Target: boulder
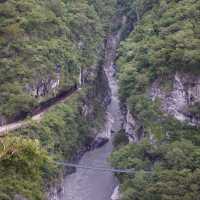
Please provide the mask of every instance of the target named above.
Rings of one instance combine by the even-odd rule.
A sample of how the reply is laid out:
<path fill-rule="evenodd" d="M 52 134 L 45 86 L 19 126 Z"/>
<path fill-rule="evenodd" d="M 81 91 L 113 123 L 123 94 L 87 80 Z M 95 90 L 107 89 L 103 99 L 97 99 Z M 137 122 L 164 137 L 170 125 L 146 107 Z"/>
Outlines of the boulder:
<path fill-rule="evenodd" d="M 111 200 L 120 200 L 121 196 L 119 190 L 119 186 L 117 186 L 114 191 L 111 197 Z"/>
<path fill-rule="evenodd" d="M 94 150 L 95 149 L 100 148 L 106 144 L 107 142 L 108 144 L 109 139 L 105 137 L 98 137 L 91 143 L 90 148 L 90 150 Z"/>

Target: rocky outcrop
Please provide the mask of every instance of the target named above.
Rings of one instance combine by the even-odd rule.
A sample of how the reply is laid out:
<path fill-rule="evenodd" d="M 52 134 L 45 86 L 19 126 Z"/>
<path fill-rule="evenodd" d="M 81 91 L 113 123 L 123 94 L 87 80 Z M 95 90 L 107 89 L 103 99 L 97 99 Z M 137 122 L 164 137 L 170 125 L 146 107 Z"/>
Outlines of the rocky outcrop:
<path fill-rule="evenodd" d="M 119 190 L 119 186 L 117 186 L 114 191 L 111 197 L 111 200 L 120 200 L 121 199 L 121 195 Z"/>
<path fill-rule="evenodd" d="M 62 196 L 64 191 L 63 181 L 62 179 L 61 183 L 56 184 L 56 183 L 49 188 L 47 194 L 47 199 L 50 200 L 60 200 Z"/>
<path fill-rule="evenodd" d="M 192 125 L 200 125 L 200 118 L 199 114 L 195 115 L 191 112 L 190 111 L 190 107 L 191 107 L 200 102 L 200 76 L 192 74 L 187 73 L 183 73 L 177 72 L 171 79 L 166 81 L 172 81 L 172 87 L 171 89 L 167 91 L 162 88 L 162 82 L 161 78 L 156 80 L 152 85 L 151 89 L 150 90 L 150 95 L 153 101 L 154 101 L 158 98 L 161 102 L 161 109 L 166 113 L 174 117 L 178 120 L 182 122 L 186 122 Z"/>
<path fill-rule="evenodd" d="M 82 87 L 86 89 L 86 94 L 82 100 L 83 105 L 82 108 L 81 113 L 82 111 L 83 116 L 90 120 L 91 119 L 95 119 L 96 111 L 95 113 L 96 108 L 95 107 L 101 108 L 105 110 L 108 104 L 110 103 L 111 99 L 111 94 L 110 89 L 108 85 L 108 81 L 105 73 L 101 65 L 99 66 L 95 65 L 90 68 L 84 71 L 82 77 Z"/>
<path fill-rule="evenodd" d="M 129 139 L 129 142 L 132 143 L 138 143 L 144 136 L 144 132 L 143 127 L 133 116 L 128 109 L 125 114 L 125 118 L 123 126 L 123 128 Z"/>
<path fill-rule="evenodd" d="M 31 83 L 27 83 L 25 87 L 25 89 L 28 93 L 37 98 L 46 96 L 51 95 L 56 95 L 59 89 L 61 78 L 61 65 L 57 64 L 53 73 L 54 74 L 46 74 L 45 76 L 41 76 L 41 74 L 37 74 L 35 78 L 32 80 L 35 80 Z"/>
<path fill-rule="evenodd" d="M 122 34 L 120 30 L 116 36 L 112 35 L 109 38 L 107 42 L 108 43 L 105 49 L 105 55 L 99 63 L 90 67 L 86 69 L 80 69 L 79 83 L 81 96 L 81 101 L 82 105 L 80 107 L 80 112 L 83 117 L 89 122 L 97 120 L 99 113 L 102 119 L 103 115 L 105 120 L 107 117 L 107 122 L 104 127 L 102 131 L 105 132 L 105 136 L 100 132 L 99 134 L 102 136 L 98 136 L 97 134 L 97 130 L 92 130 L 92 141 L 88 141 L 87 148 L 87 150 L 93 150 L 101 147 L 108 143 L 110 137 L 112 126 L 113 121 L 117 121 L 112 119 L 112 115 L 108 112 L 105 112 L 108 106 L 111 102 L 115 101 L 114 105 L 119 107 L 118 102 L 113 98 L 112 100 L 111 96 L 115 95 L 116 85 L 113 90 L 112 86 L 116 84 L 113 80 L 114 73 L 116 69 L 113 69 L 113 63 L 116 56 L 116 49 L 119 44 L 119 41 Z M 57 200 L 57 189 L 55 186 L 52 191 L 48 197 L 48 200 Z M 117 200 L 116 197 L 117 188 L 114 195 L 113 193 L 113 199 L 115 195 L 115 200 Z M 123 18 L 123 24 L 127 23 L 126 22 L 126 17 Z M 82 158 L 78 155 L 74 157 L 79 159 Z M 84 149 L 80 152 L 84 153 Z M 94 140 L 95 134 L 97 136 Z M 112 89 L 112 94 L 110 93 Z M 97 127 L 93 129 L 98 129 Z M 110 73 L 109 75 L 106 73 Z"/>
<path fill-rule="evenodd" d="M 94 150 L 100 148 L 105 145 L 105 144 L 109 142 L 109 139 L 105 137 L 96 137 L 95 140 L 92 140 L 94 141 L 90 144 L 89 148 L 90 146 L 90 150 Z"/>
<path fill-rule="evenodd" d="M 104 71 L 102 67 L 98 65 L 99 66 L 95 65 L 91 67 L 82 71 L 80 78 L 80 85 L 81 89 L 80 93 L 83 92 L 83 96 L 82 94 L 81 97 L 82 106 L 80 106 L 80 111 L 82 116 L 88 121 L 95 121 L 97 117 L 99 110 L 97 109 L 101 109 L 105 110 L 110 102 L 111 100 L 111 95 L 110 90 L 108 85 L 108 81 Z M 101 138 L 94 140 L 94 139 L 97 134 L 97 130 L 95 129 L 91 129 L 90 132 L 92 132 L 92 136 L 87 138 L 87 142 L 80 148 L 78 152 L 74 152 L 74 154 L 72 160 L 74 162 L 76 162 L 81 159 L 85 152 L 89 150 L 92 150 L 101 146 L 108 142 L 108 138 Z M 62 197 L 64 190 L 63 185 L 63 181 L 61 178 L 61 182 L 59 184 L 55 184 L 51 186 L 48 190 L 47 197 L 48 200 L 58 200 L 62 199 Z M 73 173 L 75 171 L 69 171 L 67 170 L 62 177 L 65 177 L 65 175 Z"/>
<path fill-rule="evenodd" d="M 152 83 L 149 94 L 153 102 L 154 101 L 159 100 L 161 108 L 164 114 L 167 114 L 173 117 L 182 122 L 188 123 L 189 125 L 198 126 L 200 125 L 200 110 L 199 112 L 200 104 L 200 76 L 188 73 L 182 73 L 178 72 L 173 76 L 169 77 L 165 80 L 159 78 Z M 129 139 L 129 143 L 138 143 L 144 136 L 144 130 L 142 124 L 132 115 L 128 109 L 125 109 L 124 116 L 125 116 L 123 128 Z M 150 141 L 153 143 L 155 142 L 154 135 L 148 135 Z M 168 85 L 167 88 L 162 85 Z M 196 109 L 196 112 L 193 111 Z"/>
<path fill-rule="evenodd" d="M 26 91 L 36 98 L 43 97 L 50 94 L 55 95 L 58 91 L 60 84 L 60 73 L 57 73 L 55 77 L 50 76 L 45 78 L 37 79 L 36 79 L 34 83 L 28 84 L 26 86 Z"/>

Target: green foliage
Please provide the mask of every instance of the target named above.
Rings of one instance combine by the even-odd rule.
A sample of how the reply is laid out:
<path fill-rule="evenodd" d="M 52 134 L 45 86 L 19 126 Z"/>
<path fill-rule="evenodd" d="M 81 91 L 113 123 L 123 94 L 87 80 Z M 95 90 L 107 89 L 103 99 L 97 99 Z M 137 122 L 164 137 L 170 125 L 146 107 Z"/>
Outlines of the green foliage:
<path fill-rule="evenodd" d="M 117 0 L 100 0 L 102 1 L 96 0 L 89 0 L 89 3 L 93 5 L 100 18 L 102 22 L 105 32 L 106 34 L 109 30 L 110 32 L 111 24 L 111 20 L 116 13 L 117 9 Z"/>
<path fill-rule="evenodd" d="M 188 112 L 193 116 L 200 117 L 200 103 L 198 102 L 186 109 L 187 113 Z"/>
<path fill-rule="evenodd" d="M 142 141 L 140 144 L 134 145 L 129 145 L 113 153 L 111 160 L 114 166 L 121 168 L 134 168 L 137 170 L 135 176 L 131 176 L 123 175 L 119 176 L 122 184 L 123 196 L 122 200 L 136 199 L 140 200 L 147 199 L 175 199 L 179 200 L 183 199 L 187 200 L 192 199 L 198 199 L 199 181 L 199 172 L 200 152 L 200 148 L 194 145 L 190 141 L 184 140 L 176 141 L 169 144 L 161 144 L 153 145 L 146 141 Z"/>
<path fill-rule="evenodd" d="M 190 126 L 180 122 L 162 113 L 159 98 L 153 102 L 149 96 L 149 87 L 156 78 L 162 80 L 161 86 L 164 91 L 171 91 L 172 85 L 170 78 L 177 71 L 189 72 L 193 74 L 199 74 L 200 57 L 199 46 L 200 39 L 199 37 L 200 23 L 199 25 L 200 14 L 199 10 L 200 6 L 199 1 L 193 0 L 181 0 L 177 1 L 171 0 L 130 0 L 128 1 L 119 1 L 121 8 L 121 13 L 126 12 L 128 16 L 137 21 L 134 30 L 125 41 L 120 45 L 118 62 L 119 70 L 118 76 L 120 84 L 120 95 L 123 102 L 127 103 L 129 109 L 137 121 L 142 127 L 144 131 L 145 139 L 138 144 L 130 144 L 116 150 L 111 157 L 111 161 L 114 167 L 125 168 L 136 168 L 136 175 L 122 175 L 118 176 L 120 180 L 123 200 L 183 200 L 199 199 L 199 183 L 200 141 L 199 128 Z M 194 116 L 199 117 L 199 105 L 197 103 L 184 111 Z"/>
<path fill-rule="evenodd" d="M 82 118 L 79 112 L 79 106 L 71 104 L 70 105 L 68 101 L 68 105 L 64 104 L 59 105 L 54 109 L 51 112 L 47 113 L 41 123 L 32 122 L 29 127 L 21 130 L 20 134 L 33 138 L 40 140 L 43 147 L 51 154 L 56 155 L 60 157 L 60 159 L 70 159 L 72 154 L 77 151 L 81 144 L 83 144 L 88 134 L 89 123 L 85 121 L 87 119 Z"/>
<path fill-rule="evenodd" d="M 20 137 L 6 137 L 0 140 L 0 146 L 0 195 L 1 199 L 13 199 L 15 195 L 19 194 L 31 200 L 38 200 L 44 198 L 43 194 L 41 190 L 42 186 L 42 181 L 41 177 L 43 176 L 41 168 L 46 166 L 47 164 L 51 165 L 49 161 L 50 161 L 47 152 L 42 149 L 40 145 L 38 140 L 36 140 Z"/>
<path fill-rule="evenodd" d="M 41 122 L 36 122 L 30 121 L 28 126 L 20 129 L 12 133 L 16 137 L 6 137 L 0 140 L 0 198 L 7 200 L 13 199 L 16 194 L 21 195 L 31 200 L 39 200 L 46 199 L 45 194 L 46 189 L 53 183 L 57 181 L 64 172 L 63 167 L 59 167 L 55 165 L 54 161 L 70 160 L 73 159 L 77 152 L 88 142 L 88 138 L 91 138 L 91 128 L 98 124 L 99 116 L 101 114 L 99 104 L 98 105 L 98 109 L 95 110 L 97 116 L 93 116 L 93 121 L 88 121 L 88 119 L 81 114 L 82 104 L 82 99 L 86 93 L 82 92 L 82 94 L 75 95 L 65 103 L 57 105 L 46 113 Z"/>
<path fill-rule="evenodd" d="M 117 1 L 118 7 L 118 12 L 122 14 L 124 14 L 129 17 L 133 19 L 137 18 L 137 20 L 141 20 L 140 19 L 144 14 L 146 12 L 150 10 L 159 0 L 119 0 Z"/>
<path fill-rule="evenodd" d="M 170 78 L 177 70 L 195 73 L 199 73 L 199 57 L 195 55 L 199 48 L 195 45 L 200 42 L 198 34 L 198 29 L 199 25 L 198 21 L 200 17 L 199 12 L 199 2 L 191 0 L 187 1 L 183 0 L 179 1 L 151 1 L 147 0 L 141 1 L 133 0 L 131 1 L 121 2 L 121 8 L 124 8 L 126 12 L 132 12 L 132 15 L 137 15 L 137 23 L 134 30 L 129 36 L 126 41 L 122 42 L 119 52 L 118 64 L 120 67 L 118 75 L 120 86 L 120 94 L 122 101 L 126 102 L 131 112 L 143 126 L 146 136 L 152 135 L 159 140 L 166 140 L 167 137 L 170 141 L 175 139 L 186 138 L 193 141 L 195 144 L 199 144 L 199 138 L 198 134 L 199 130 L 193 127 L 187 126 L 165 115 L 161 112 L 159 98 L 153 103 L 149 96 L 149 85 L 151 85 L 152 81 L 159 77 L 162 81 L 161 86 L 163 90 L 170 91 L 172 87 L 172 83 Z M 198 103 L 187 110 L 193 115 L 198 116 Z"/>
<path fill-rule="evenodd" d="M 96 64 L 103 47 L 103 38 L 110 29 L 109 22 L 116 9 L 112 10 L 115 4 L 115 0 L 106 1 L 78 0 L 46 0 L 42 1 L 34 0 L 10 0 L 8 1 L 0 1 L 0 71 L 1 75 L 0 80 L 0 117 L 2 122 L 25 115 L 41 101 L 49 98 L 61 91 L 77 83 L 79 79 L 80 69 L 86 68 Z M 103 119 L 103 112 L 98 99 L 93 93 L 97 86 L 93 84 L 92 88 L 83 88 L 79 93 L 68 100 L 67 104 L 60 104 L 49 111 L 44 117 L 41 122 L 30 122 L 28 126 L 24 127 L 13 133 L 16 137 L 6 137 L 0 140 L 0 199 L 5 200 L 13 200 L 16 194 L 31 200 L 39 200 L 46 199 L 45 194 L 46 190 L 49 186 L 63 175 L 64 169 L 55 165 L 53 161 L 68 160 L 73 159 L 76 154 L 87 142 L 88 137 L 91 137 L 91 128 L 98 125 Z M 33 91 L 38 85 L 56 80 L 59 76 L 59 86 L 56 91 L 50 92 L 43 97 L 35 98 Z M 94 113 L 91 120 L 86 117 L 82 112 L 83 102 L 89 98 Z"/>
<path fill-rule="evenodd" d="M 61 66 L 60 73 L 60 84 L 57 92 L 78 82 L 80 68 L 88 67 L 96 63 L 98 53 L 102 50 L 101 44 L 104 33 L 102 26 L 104 26 L 93 6 L 86 1 L 78 0 L 74 1 L 66 0 L 47 0 L 43 1 L 31 0 L 27 1 L 21 0 L 16 0 L 12 1 L 0 1 L 0 73 L 4 75 L 0 79 L 1 86 L 0 89 L 0 97 L 1 101 L 0 108 L 0 112 L 3 117 L 8 119 L 32 109 L 33 106 L 37 104 L 40 99 L 35 99 L 30 90 L 30 88 L 38 86 L 42 82 L 51 80 L 55 80 L 58 74 L 57 66 Z M 49 94 L 47 98 L 53 95 Z M 19 100 L 23 98 L 22 102 Z"/>
<path fill-rule="evenodd" d="M 122 55 L 119 63 L 122 68 L 127 68 L 128 64 L 135 68 L 140 72 L 141 70 L 149 72 L 148 78 L 154 77 L 157 75 L 164 75 L 175 70 L 198 70 L 199 60 L 199 39 L 198 34 L 199 24 L 198 22 L 200 17 L 199 12 L 199 5 L 198 1 L 192 1 L 194 0 L 187 1 L 181 0 L 183 1 L 157 1 L 151 10 L 141 15 L 143 17 L 138 22 L 134 32 L 129 37 L 127 41 L 123 43 L 121 50 Z M 145 10 L 150 10 L 142 7 L 148 5 L 141 2 L 139 8 Z M 122 64 L 126 63 L 126 65 Z"/>
<path fill-rule="evenodd" d="M 130 110 L 141 124 L 143 124 L 145 132 L 155 136 L 158 139 L 166 138 L 166 135 L 176 138 L 185 137 L 190 138 L 193 142 L 198 143 L 198 131 L 166 116 L 160 111 L 160 103 L 157 99 L 153 104 L 149 96 L 149 86 L 158 76 L 162 81 L 162 89 L 166 91 L 170 91 L 172 86 L 170 79 L 171 75 L 177 71 L 183 71 L 195 73 L 199 73 L 199 56 L 197 56 L 199 50 L 198 45 L 200 41 L 198 34 L 199 24 L 198 22 L 200 18 L 199 11 L 199 2 L 191 0 L 187 1 L 183 0 L 179 1 L 173 1 L 157 0 L 153 1 L 145 0 L 143 1 L 131 0 L 129 1 L 120 1 L 119 3 L 124 11 L 137 15 L 138 20 L 134 30 L 129 36 L 126 41 L 123 42 L 119 51 L 119 55 L 118 64 L 120 67 L 118 76 L 120 84 L 120 95 L 122 100 L 127 103 Z M 192 114 L 198 117 L 198 104 L 194 104 L 188 111 Z M 185 132 L 191 132 L 190 136 Z"/>
<path fill-rule="evenodd" d="M 114 139 L 113 144 L 115 148 L 120 148 L 120 147 L 125 145 L 129 143 L 128 137 L 123 130 L 121 130 L 115 135 Z"/>
<path fill-rule="evenodd" d="M 199 187 L 199 169 L 192 172 L 187 170 L 177 171 L 170 171 L 166 170 L 161 172 L 159 171 L 151 175 L 146 175 L 142 172 L 138 173 L 133 180 L 128 181 L 126 184 L 127 187 L 123 196 L 122 200 L 149 200 L 153 199 L 158 200 L 190 200 L 192 199 L 197 200 L 199 197 L 199 191 L 198 193 Z"/>

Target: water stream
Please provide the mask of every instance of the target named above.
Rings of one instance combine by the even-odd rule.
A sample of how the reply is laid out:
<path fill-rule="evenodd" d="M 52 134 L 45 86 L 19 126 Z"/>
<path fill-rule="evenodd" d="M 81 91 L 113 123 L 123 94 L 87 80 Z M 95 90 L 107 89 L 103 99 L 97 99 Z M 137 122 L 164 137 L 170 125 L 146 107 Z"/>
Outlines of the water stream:
<path fill-rule="evenodd" d="M 111 103 L 108 105 L 106 114 L 107 118 L 104 129 L 97 135 L 111 138 L 109 142 L 101 148 L 86 153 L 82 158 L 79 163 L 85 166 L 104 167 L 109 168 L 110 166 L 107 160 L 111 153 L 113 148 L 112 143 L 112 133 L 120 130 L 123 118 L 120 109 L 118 94 L 118 88 L 117 81 L 114 75 L 116 70 L 115 67 L 114 62 L 116 55 L 116 50 L 118 45 L 119 37 L 119 33 L 117 34 L 113 34 L 108 37 L 106 49 L 105 58 L 104 69 L 106 73 L 111 91 Z M 70 175 L 65 178 L 64 185 L 64 194 L 62 200 L 110 200 L 113 192 L 117 184 L 117 180 L 111 172 L 104 172 L 92 170 L 82 169 L 77 169 L 76 173 Z"/>

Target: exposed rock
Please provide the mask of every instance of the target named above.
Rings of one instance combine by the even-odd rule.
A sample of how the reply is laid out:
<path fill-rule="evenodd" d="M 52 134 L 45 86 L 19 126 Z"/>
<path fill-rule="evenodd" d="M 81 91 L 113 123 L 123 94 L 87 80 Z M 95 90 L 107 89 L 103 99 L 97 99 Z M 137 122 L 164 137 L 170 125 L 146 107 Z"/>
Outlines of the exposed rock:
<path fill-rule="evenodd" d="M 111 197 L 111 200 L 120 200 L 121 198 L 120 191 L 119 190 L 119 186 L 117 186 L 114 191 Z"/>
<path fill-rule="evenodd" d="M 136 122 L 132 115 L 131 116 L 129 109 L 126 115 L 126 121 L 124 129 L 125 129 L 125 132 L 128 136 L 130 142 L 136 142 L 135 131 L 136 126 Z"/>
<path fill-rule="evenodd" d="M 109 139 L 107 138 L 102 137 L 97 137 L 91 144 L 90 146 L 90 150 L 94 150 L 95 149 L 100 148 L 105 145 L 105 144 L 109 142 Z"/>
<path fill-rule="evenodd" d="M 87 69 L 83 70 L 81 70 L 81 73 L 79 79 L 79 85 L 83 88 L 85 93 L 84 94 L 81 99 L 82 105 L 80 109 L 81 115 L 89 121 L 97 119 L 96 118 L 96 113 L 97 107 L 101 107 L 102 109 L 106 109 L 111 100 L 111 95 L 110 90 L 108 85 L 108 81 L 105 73 L 101 66 L 94 65 Z M 92 149 L 99 148 L 108 142 L 109 140 L 110 139 L 101 137 L 103 138 L 98 137 L 94 140 L 94 138 L 97 134 L 96 129 L 91 129 L 92 134 L 91 137 L 87 138 L 87 141 L 80 150 L 76 153 L 74 153 L 74 157 L 72 159 L 73 162 L 77 162 L 83 156 L 85 152 Z M 47 198 L 49 200 L 58 200 L 62 199 L 62 197 L 64 190 L 62 180 L 58 185 L 54 185 L 49 188 Z M 65 173 L 65 175 L 75 172 L 74 171 L 74 169 L 69 169 L 69 167 Z M 92 142 L 93 139 L 94 141 Z"/>
<path fill-rule="evenodd" d="M 173 78 L 173 86 L 171 90 L 169 91 L 164 91 L 161 86 L 161 79 L 157 79 L 152 85 L 150 92 L 150 96 L 154 102 L 157 97 L 161 100 L 161 109 L 165 112 L 174 117 L 178 120 L 183 122 L 187 122 L 192 125 L 198 125 L 200 124 L 200 120 L 198 117 L 194 116 L 189 112 L 187 111 L 189 107 L 195 104 L 196 103 L 200 102 L 200 76 L 195 75 L 187 73 L 179 73 L 177 72 Z"/>
<path fill-rule="evenodd" d="M 58 72 L 54 78 L 50 76 L 46 78 L 40 79 L 35 80 L 35 82 L 30 84 L 27 84 L 26 87 L 27 92 L 31 94 L 33 96 L 39 98 L 37 97 L 42 97 L 50 94 L 55 95 L 57 93 L 60 83 L 60 75 Z"/>
<path fill-rule="evenodd" d="M 47 194 L 47 199 L 50 200 L 60 200 L 62 196 L 64 191 L 63 180 L 59 183 L 57 185 L 56 183 L 49 188 Z"/>
<path fill-rule="evenodd" d="M 82 72 L 82 86 L 87 85 L 87 88 L 89 88 L 85 97 L 82 101 L 83 102 L 82 109 L 81 111 L 83 116 L 87 118 L 88 120 L 92 120 L 95 119 L 96 112 L 95 111 L 95 106 L 96 106 L 100 107 L 105 110 L 108 104 L 110 103 L 111 99 L 111 93 L 108 85 L 108 81 L 105 73 L 102 67 L 102 66 L 95 65 L 87 69 Z M 98 105 L 95 104 L 99 103 L 98 104 Z"/>
<path fill-rule="evenodd" d="M 143 138 L 144 134 L 143 127 L 139 124 L 140 123 L 136 121 L 132 115 L 129 110 L 126 113 L 125 121 L 124 124 L 124 128 L 125 132 L 128 136 L 130 144 L 131 143 L 137 143 Z"/>

